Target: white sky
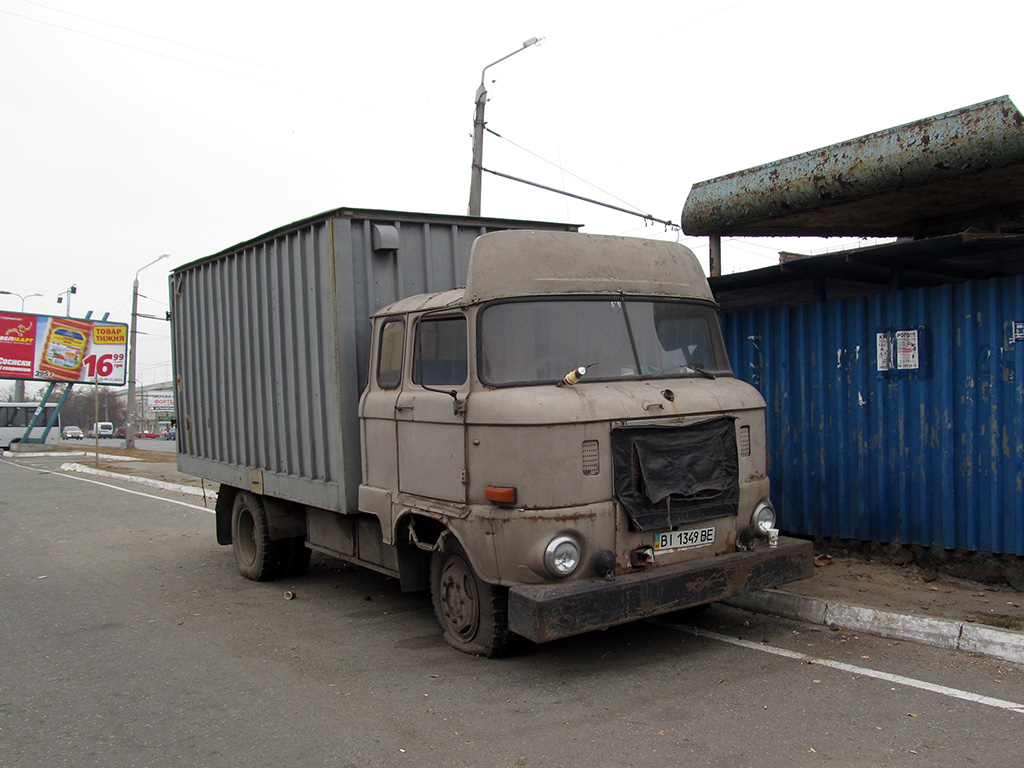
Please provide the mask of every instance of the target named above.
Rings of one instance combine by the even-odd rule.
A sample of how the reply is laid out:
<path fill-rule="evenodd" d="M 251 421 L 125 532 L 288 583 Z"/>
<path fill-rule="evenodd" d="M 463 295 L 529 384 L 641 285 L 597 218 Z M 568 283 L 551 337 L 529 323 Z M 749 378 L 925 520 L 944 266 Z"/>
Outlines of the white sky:
<path fill-rule="evenodd" d="M 468 201 L 473 103 L 482 68 L 536 36 L 546 40 L 488 70 L 487 125 L 505 138 L 486 136 L 484 166 L 677 222 L 692 183 L 1006 94 L 1024 104 L 1024 70 L 1018 54 L 1024 3 L 1008 0 L 953 2 L 778 0 L 519 0 L 515 3 L 309 0 L 179 0 L 168 4 L 133 0 L 0 0 L 0 290 L 41 295 L 25 301 L 26 312 L 64 315 L 55 297 L 73 284 L 72 313 L 129 322 L 134 272 L 164 252 L 172 256 L 142 272 L 140 312 L 159 315 L 165 311 L 167 270 L 295 220 L 340 206 L 464 214 Z M 594 206 L 484 174 L 483 215 L 576 222 L 589 232 L 683 240 L 707 263 L 707 242 Z M 168 328 L 162 321 L 141 320 L 138 371 L 142 385 L 171 379 Z M 781 250 L 821 250 L 769 238 L 725 241 L 725 272 L 769 266 Z M 0 309 L 21 310 L 21 299 L 0 294 Z"/>

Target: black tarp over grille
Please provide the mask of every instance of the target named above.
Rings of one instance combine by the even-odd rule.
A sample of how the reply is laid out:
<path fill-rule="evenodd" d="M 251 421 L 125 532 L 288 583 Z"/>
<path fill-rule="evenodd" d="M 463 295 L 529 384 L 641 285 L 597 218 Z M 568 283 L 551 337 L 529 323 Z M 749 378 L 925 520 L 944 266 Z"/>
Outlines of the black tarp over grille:
<path fill-rule="evenodd" d="M 612 444 L 616 496 L 627 512 L 635 530 L 644 531 L 663 529 L 738 513 L 738 460 L 733 416 L 721 416 L 687 426 L 671 425 L 648 425 L 621 427 L 612 430 Z"/>

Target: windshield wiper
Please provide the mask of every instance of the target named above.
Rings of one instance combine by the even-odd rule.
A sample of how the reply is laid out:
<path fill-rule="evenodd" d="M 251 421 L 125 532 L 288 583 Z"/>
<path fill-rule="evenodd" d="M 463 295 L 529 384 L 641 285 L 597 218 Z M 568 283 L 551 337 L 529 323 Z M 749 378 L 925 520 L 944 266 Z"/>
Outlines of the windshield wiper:
<path fill-rule="evenodd" d="M 684 364 L 680 367 L 684 370 L 688 369 L 695 372 L 704 377 L 712 380 L 716 379 L 716 375 L 712 372 L 708 371 L 702 366 L 698 365 Z"/>

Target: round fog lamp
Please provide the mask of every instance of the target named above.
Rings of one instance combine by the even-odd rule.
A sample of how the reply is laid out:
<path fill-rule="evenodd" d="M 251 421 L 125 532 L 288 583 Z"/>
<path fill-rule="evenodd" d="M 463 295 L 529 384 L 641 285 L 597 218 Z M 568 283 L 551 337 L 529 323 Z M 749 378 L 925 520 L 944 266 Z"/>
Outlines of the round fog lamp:
<path fill-rule="evenodd" d="M 763 502 L 758 505 L 754 512 L 753 521 L 757 527 L 759 535 L 763 537 L 767 536 L 769 530 L 776 527 L 776 516 L 774 508 L 768 502 Z"/>
<path fill-rule="evenodd" d="M 551 575 L 557 577 L 565 577 L 571 574 L 580 563 L 580 546 L 572 537 L 563 535 L 555 538 L 547 546 L 544 553 L 544 564 Z"/>

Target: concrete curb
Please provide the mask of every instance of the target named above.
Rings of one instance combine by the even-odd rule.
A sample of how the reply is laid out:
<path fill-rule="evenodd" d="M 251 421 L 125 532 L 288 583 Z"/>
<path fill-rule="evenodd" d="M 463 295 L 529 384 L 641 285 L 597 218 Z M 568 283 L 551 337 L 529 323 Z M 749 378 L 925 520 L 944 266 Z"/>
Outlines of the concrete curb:
<path fill-rule="evenodd" d="M 82 451 L 74 452 L 20 452 L 2 451 L 3 457 L 20 458 L 55 458 L 78 457 L 95 457 L 95 453 Z M 115 454 L 100 454 L 103 461 L 118 462 L 137 462 L 142 460 L 134 457 Z"/>
<path fill-rule="evenodd" d="M 198 496 L 204 496 L 209 500 L 214 501 L 217 497 L 217 492 L 180 484 L 172 483 L 154 479 L 101 470 L 76 463 L 67 462 L 60 466 L 60 471 L 75 472 L 114 479 L 118 479 L 154 488 Z"/>
<path fill-rule="evenodd" d="M 752 593 L 722 601 L 727 605 L 755 612 L 775 615 L 808 623 L 842 627 L 850 630 L 952 650 L 980 653 L 1024 665 L 1024 632 L 987 626 L 975 623 L 900 614 L 852 604 L 833 602 L 772 589 Z"/>

